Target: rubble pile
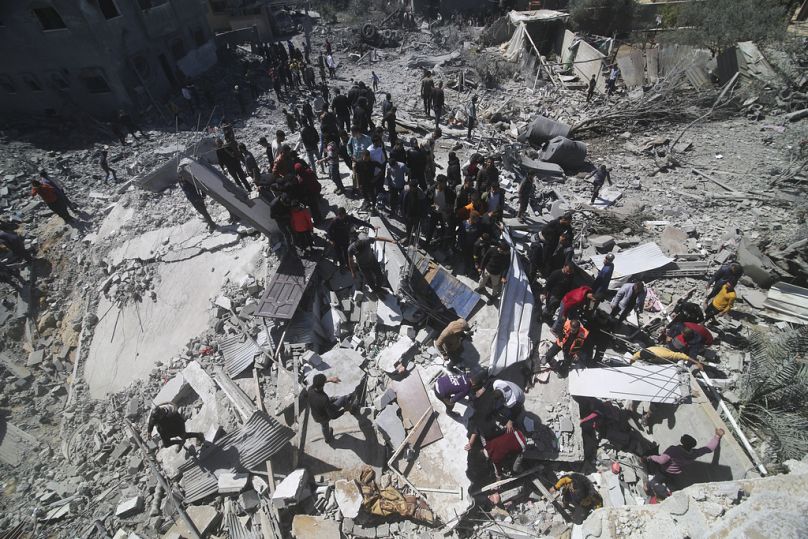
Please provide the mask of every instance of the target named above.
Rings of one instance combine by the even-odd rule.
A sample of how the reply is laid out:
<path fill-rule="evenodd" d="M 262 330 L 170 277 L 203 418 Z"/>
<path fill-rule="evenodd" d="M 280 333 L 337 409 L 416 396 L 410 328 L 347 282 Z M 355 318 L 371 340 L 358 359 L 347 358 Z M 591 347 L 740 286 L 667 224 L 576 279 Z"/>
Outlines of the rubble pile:
<path fill-rule="evenodd" d="M 287 130 L 286 143 L 306 152 L 284 114 L 319 98 L 320 89 L 303 86 L 279 102 L 253 45 L 228 46 L 216 67 L 197 80 L 209 96 L 209 119 L 183 111 L 171 123 L 145 111 L 145 135 L 123 146 L 94 130 L 63 140 L 21 125 L 2 133 L 0 215 L 23 238 L 34 259 L 28 264 L 5 257 L 0 308 L 0 408 L 1 532 L 18 529 L 62 537 L 328 537 L 421 537 L 666 536 L 753 532 L 779 503 L 784 535 L 797 528 L 805 465 L 794 461 L 789 474 L 767 477 L 782 459 L 763 434 L 737 423 L 752 331 L 774 336 L 805 326 L 808 277 L 805 219 L 805 120 L 793 115 L 804 108 L 805 78 L 781 52 L 763 49 L 779 69 L 763 91 L 758 70 L 699 88 L 693 70 L 678 70 L 652 84 L 588 96 L 561 53 L 511 64 L 502 58 L 511 30 L 498 21 L 484 29 L 460 20 L 411 20 L 396 12 L 360 27 L 316 27 L 310 38 L 315 56 L 330 39 L 340 66 L 327 85 L 347 92 L 354 82 L 380 76 L 377 97 L 390 93 L 398 111 L 399 139 L 427 138 L 438 174 L 448 174 L 450 151 L 465 168 L 479 156 L 493 159 L 504 199 L 502 220 L 491 229 L 514 250 L 500 297 L 483 292 L 452 235 L 425 245 L 400 214 L 372 211 L 319 174 L 329 222 L 340 206 L 364 222 L 387 284 L 381 293 L 332 261 L 330 239 L 318 222 L 311 249 L 299 250 L 238 214 L 262 196 L 257 191 L 234 202 L 205 187 L 207 208 L 217 226 L 209 233 L 176 181 L 179 156 L 214 162 L 212 141 L 231 128 L 268 171 L 260 139 Z M 546 278 L 530 261 L 547 223 L 568 213 L 575 215 L 570 257 L 578 284 L 590 284 L 611 254 L 617 269 L 609 296 L 626 281 L 643 280 L 648 294 L 623 327 L 592 328 L 593 354 L 565 374 L 545 368 L 545 355 L 558 338 L 541 309 Z M 634 361 L 664 333 L 673 310 L 683 302 L 701 303 L 714 271 L 734 261 L 743 268 L 733 312 L 710 323 L 711 344 L 688 362 Z M 523 411 L 505 430 L 522 445 L 516 461 L 494 462 L 494 447 L 473 442 L 486 392 L 476 389 L 450 406 L 438 393 L 438 381 L 481 372 L 522 390 Z M 713 468 L 706 460 L 668 497 L 648 487 L 654 475 L 647 460 L 691 433 L 701 446 L 717 431 L 726 431 Z M 29 191 L 41 169 L 58 180 L 77 207 L 77 223 L 66 225 Z M 444 84 L 446 104 L 438 138 L 420 99 L 420 82 L 425 69 Z M 164 405 L 180 415 L 191 439 L 170 447 L 150 422 Z M 347 409 L 322 423 L 311 404 L 320 377 L 325 398 Z M 573 474 L 591 488 L 592 506 L 573 503 L 560 485 Z M 243 81 L 245 69 L 257 80 L 257 94 L 243 113 L 232 86 Z M 451 362 L 443 330 L 458 319 L 465 323 L 457 360 Z M 635 385 L 671 382 L 664 397 L 642 394 Z M 107 180 L 96 159 L 105 147 L 118 178 Z M 610 181 L 593 195 L 592 171 L 607 166 Z M 477 96 L 478 125 L 467 133 L 470 97 Z M 796 491 L 793 505 L 776 496 L 779 480 Z M 602 317 L 614 316 L 607 299 L 593 309 Z M 524 205 L 522 189 L 527 179 L 533 189 Z"/>

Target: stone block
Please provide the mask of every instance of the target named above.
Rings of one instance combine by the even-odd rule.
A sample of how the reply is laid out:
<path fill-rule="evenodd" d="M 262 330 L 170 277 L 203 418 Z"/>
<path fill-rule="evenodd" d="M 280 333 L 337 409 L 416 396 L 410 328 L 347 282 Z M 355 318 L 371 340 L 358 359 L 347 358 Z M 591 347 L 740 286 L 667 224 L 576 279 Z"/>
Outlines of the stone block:
<path fill-rule="evenodd" d="M 398 448 L 406 436 L 406 432 L 403 424 L 398 414 L 399 406 L 392 403 L 387 406 L 382 411 L 376 418 L 374 422 L 393 448 Z"/>
<path fill-rule="evenodd" d="M 126 417 L 132 419 L 136 418 L 139 414 L 139 398 L 133 397 L 128 401 L 125 412 Z"/>
<path fill-rule="evenodd" d="M 235 494 L 241 492 L 246 486 L 249 480 L 249 475 L 241 473 L 223 473 L 218 476 L 218 492 L 221 494 Z"/>
<path fill-rule="evenodd" d="M 40 364 L 44 362 L 45 350 L 43 349 L 32 351 L 29 355 L 27 362 L 27 367 L 32 367 Z"/>
<path fill-rule="evenodd" d="M 430 329 L 424 328 L 419 331 L 416 336 L 415 340 L 418 344 L 423 345 L 427 344 L 434 335 L 434 331 Z"/>
<path fill-rule="evenodd" d="M 156 405 L 167 403 L 175 403 L 179 402 L 190 395 L 192 391 L 191 386 L 187 382 L 182 374 L 178 374 L 167 382 L 153 399 L 153 403 Z"/>
<path fill-rule="evenodd" d="M 589 244 L 599 251 L 602 252 L 610 251 L 614 247 L 615 243 L 614 237 L 607 235 L 598 235 L 596 236 L 590 236 L 588 239 Z"/>
<path fill-rule="evenodd" d="M 335 499 L 344 518 L 355 518 L 359 513 L 363 500 L 361 492 L 355 481 L 339 480 L 335 484 Z"/>
<path fill-rule="evenodd" d="M 279 508 L 282 508 L 294 505 L 310 496 L 311 494 L 308 488 L 308 472 L 304 469 L 296 469 L 285 478 L 278 484 L 272 497 L 272 504 Z"/>
<path fill-rule="evenodd" d="M 258 493 L 254 490 L 248 490 L 240 494 L 239 499 L 241 506 L 246 512 L 250 513 L 255 511 L 260 505 L 260 497 Z"/>
<path fill-rule="evenodd" d="M 203 537 L 207 537 L 214 528 L 220 519 L 220 513 L 213 507 L 205 505 L 203 506 L 193 505 L 186 508 L 186 512 L 196 528 Z M 189 539 L 193 537 L 192 533 L 181 519 L 179 519 L 164 537 L 188 538 Z"/>
<path fill-rule="evenodd" d="M 132 447 L 131 443 L 127 440 L 125 440 L 119 443 L 118 443 L 110 454 L 110 461 L 114 462 L 127 454 L 131 451 Z"/>
<path fill-rule="evenodd" d="M 402 325 L 399 330 L 399 335 L 407 337 L 414 340 L 417 334 L 416 328 L 412 326 L 408 325 Z"/>
<path fill-rule="evenodd" d="M 129 518 L 142 512 L 144 507 L 144 498 L 139 495 L 132 498 L 127 499 L 120 502 L 117 507 L 115 513 L 117 518 Z"/>
<path fill-rule="evenodd" d="M 378 358 L 378 367 L 387 373 L 392 373 L 396 371 L 396 366 L 407 359 L 407 357 L 415 346 L 415 342 L 407 336 L 401 336 L 398 341 L 381 352 Z"/>
<path fill-rule="evenodd" d="M 319 355 L 313 351 L 307 350 L 300 358 L 302 363 L 307 363 L 315 367 L 322 365 L 323 361 Z"/>

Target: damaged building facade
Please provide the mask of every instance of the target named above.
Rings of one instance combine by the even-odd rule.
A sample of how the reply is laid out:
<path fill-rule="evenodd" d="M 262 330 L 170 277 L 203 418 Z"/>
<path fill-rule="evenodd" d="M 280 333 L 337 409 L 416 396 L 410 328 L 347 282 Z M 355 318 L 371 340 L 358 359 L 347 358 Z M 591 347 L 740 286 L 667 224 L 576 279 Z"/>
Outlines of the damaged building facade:
<path fill-rule="evenodd" d="M 62 1 L 48 2 L 5 2 L 0 8 L 0 48 L 7 52 L 0 61 L 0 112 L 7 115 L 28 113 L 42 115 L 86 113 L 111 116 L 119 109 L 138 109 L 164 101 L 167 95 L 180 87 L 186 77 L 196 76 L 216 62 L 216 52 L 207 18 L 207 4 L 194 0 L 102 0 Z"/>

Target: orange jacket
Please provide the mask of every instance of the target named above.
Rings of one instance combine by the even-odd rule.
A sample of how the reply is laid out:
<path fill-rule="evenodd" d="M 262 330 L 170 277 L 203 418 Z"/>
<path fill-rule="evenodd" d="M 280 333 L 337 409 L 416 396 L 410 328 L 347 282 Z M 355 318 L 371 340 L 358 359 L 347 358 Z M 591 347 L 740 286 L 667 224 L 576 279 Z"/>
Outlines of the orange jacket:
<path fill-rule="evenodd" d="M 562 349 L 566 350 L 565 346 L 569 339 L 573 339 L 569 346 L 568 353 L 575 353 L 581 349 L 588 335 L 588 331 L 582 324 L 576 336 L 571 335 L 571 322 L 568 318 L 564 325 L 562 335 L 558 337 L 556 342 Z"/>

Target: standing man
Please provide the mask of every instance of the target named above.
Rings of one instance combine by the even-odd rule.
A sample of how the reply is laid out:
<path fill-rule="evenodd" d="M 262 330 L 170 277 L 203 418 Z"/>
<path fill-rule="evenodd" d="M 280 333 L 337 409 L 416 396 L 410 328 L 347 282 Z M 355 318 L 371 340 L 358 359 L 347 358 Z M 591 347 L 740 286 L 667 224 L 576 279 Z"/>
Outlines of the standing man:
<path fill-rule="evenodd" d="M 587 95 L 586 100 L 587 104 L 591 99 L 594 93 L 594 92 L 596 85 L 596 76 L 593 74 L 588 84 Z"/>
<path fill-rule="evenodd" d="M 204 200 L 204 192 L 199 189 L 195 183 L 192 173 L 186 168 L 193 162 L 189 159 L 183 158 L 180 162 L 177 170 L 179 185 L 188 200 L 194 208 L 202 217 L 206 223 L 210 232 L 214 231 L 216 227 L 215 223 L 208 212 Z"/>
<path fill-rule="evenodd" d="M 606 165 L 600 165 L 600 167 L 595 170 L 586 177 L 586 179 L 592 178 L 594 175 L 593 186 L 593 190 L 590 205 L 594 205 L 595 202 L 604 183 L 608 181 L 609 185 L 613 185 L 611 180 L 609 171 L 607 169 Z"/>
<path fill-rule="evenodd" d="M 318 373 L 313 377 L 311 385 L 307 393 L 307 398 L 311 414 L 313 420 L 321 425 L 324 441 L 330 445 L 333 443 L 333 430 L 329 424 L 331 420 L 337 419 L 343 415 L 346 411 L 353 413 L 355 405 L 353 402 L 355 395 L 346 395 L 339 397 L 330 397 L 324 392 L 324 387 L 327 382 L 332 383 L 339 383 L 341 380 L 337 377 L 326 377 L 323 373 Z"/>
<path fill-rule="evenodd" d="M 332 101 L 331 106 L 332 109 L 336 115 L 339 122 L 340 129 L 347 131 L 349 131 L 351 126 L 351 105 L 348 97 L 342 94 L 340 88 L 335 88 L 335 96 Z"/>
<path fill-rule="evenodd" d="M 390 108 L 388 110 L 383 116 L 382 123 L 381 122 L 382 128 L 386 126 L 388 134 L 388 140 L 391 146 L 395 145 L 397 141 L 397 117 L 396 119 L 397 108 L 391 104 Z M 383 107 L 384 109 L 384 102 Z"/>
<path fill-rule="evenodd" d="M 472 131 L 475 127 L 477 123 L 477 112 L 476 105 L 478 97 L 477 95 L 473 95 L 470 102 L 466 105 L 466 112 L 468 117 L 467 128 L 467 140 L 471 140 Z"/>
<path fill-rule="evenodd" d="M 619 69 L 616 64 L 611 66 L 611 70 L 607 82 L 607 95 L 612 95 L 616 89 L 616 85 L 617 79 L 619 75 Z"/>
<path fill-rule="evenodd" d="M 574 285 L 574 272 L 572 264 L 567 264 L 560 269 L 552 272 L 546 280 L 544 286 L 541 291 L 541 298 L 544 303 L 544 309 L 543 313 L 545 321 L 549 321 L 560 305 L 562 300 L 567 293 L 571 291 Z"/>
<path fill-rule="evenodd" d="M 534 175 L 527 175 L 520 183 L 518 189 L 518 208 L 517 217 L 518 221 L 524 223 L 525 219 L 525 215 L 534 187 Z"/>
<path fill-rule="evenodd" d="M 226 146 L 221 139 L 217 139 L 216 143 L 217 147 L 216 154 L 218 161 L 223 173 L 228 172 L 233 178 L 236 184 L 249 192 L 250 188 L 246 179 L 246 175 L 241 165 L 241 156 L 237 145 L 234 140 Z"/>
<path fill-rule="evenodd" d="M 109 176 L 112 175 L 114 182 L 118 183 L 117 176 L 115 170 L 110 167 L 108 163 L 108 147 L 106 146 L 100 151 L 99 160 L 99 165 L 105 174 L 105 182 L 109 182 Z"/>
<path fill-rule="evenodd" d="M 274 160 L 274 156 L 272 146 L 267 140 L 266 137 L 262 136 L 257 143 L 265 149 L 266 156 L 271 167 Z"/>
<path fill-rule="evenodd" d="M 614 270 L 614 254 L 610 253 L 605 256 L 603 267 L 599 271 L 593 283 L 592 288 L 593 292 L 596 293 L 606 294 L 608 291 L 610 282 L 612 278 Z"/>
<path fill-rule="evenodd" d="M 617 318 L 617 324 L 624 322 L 633 309 L 636 313 L 639 326 L 640 324 L 640 315 L 644 310 L 644 305 L 647 292 L 644 284 L 641 280 L 635 283 L 626 283 L 619 289 L 616 295 L 611 302 L 611 308 L 613 317 L 619 311 Z"/>
<path fill-rule="evenodd" d="M 421 95 L 423 102 L 426 116 L 430 116 L 430 111 L 432 107 L 432 97 L 434 86 L 434 82 L 429 71 L 425 71 L 421 83 Z"/>
<path fill-rule="evenodd" d="M 340 207 L 337 211 L 336 216 L 329 224 L 326 229 L 326 233 L 327 237 L 334 247 L 335 253 L 335 260 L 341 269 L 348 269 L 348 250 L 352 233 L 355 227 L 362 226 L 374 228 L 369 222 L 361 220 L 353 216 L 349 215 L 344 207 Z"/>
<path fill-rule="evenodd" d="M 371 81 L 372 83 L 372 88 L 375 93 L 376 91 L 377 93 L 380 80 L 378 76 L 375 72 L 376 71 L 372 71 Z"/>
<path fill-rule="evenodd" d="M 490 248 L 483 258 L 480 265 L 482 275 L 475 291 L 479 293 L 484 291 L 489 282 L 492 288 L 492 300 L 500 295 L 501 290 L 507 279 L 506 275 L 509 267 L 511 258 L 510 247 L 505 240 L 501 240 L 499 244 Z"/>
<path fill-rule="evenodd" d="M 359 188 L 356 165 L 362 158 L 363 153 L 371 146 L 372 142 L 371 138 L 367 135 L 363 133 L 360 127 L 355 125 L 353 126 L 351 131 L 352 135 L 347 144 L 347 148 L 352 161 L 351 168 L 353 172 L 352 178 L 353 184 L 353 190 L 355 191 Z"/>
<path fill-rule="evenodd" d="M 334 183 L 336 187 L 335 194 L 340 195 L 344 194 L 344 187 L 339 170 L 339 163 L 340 159 L 339 148 L 339 143 L 335 141 L 332 141 L 327 144 L 324 158 L 318 161 L 318 165 L 324 163 L 328 166 L 328 173 L 330 178 Z"/>
<path fill-rule="evenodd" d="M 316 129 L 311 122 L 307 122 L 304 126 L 301 131 L 300 137 L 306 151 L 308 159 L 308 162 L 312 170 L 316 170 L 317 160 L 322 158 L 319 146 L 320 137 Z"/>
<path fill-rule="evenodd" d="M 261 178 L 260 170 L 254 155 L 247 149 L 245 144 L 239 142 L 238 146 L 246 171 L 247 175 L 252 178 L 254 183 L 258 183 Z"/>
<path fill-rule="evenodd" d="M 436 129 L 438 129 L 443 112 L 445 103 L 445 96 L 443 88 L 443 81 L 440 81 L 436 87 L 432 91 L 432 107 L 435 113 Z"/>

